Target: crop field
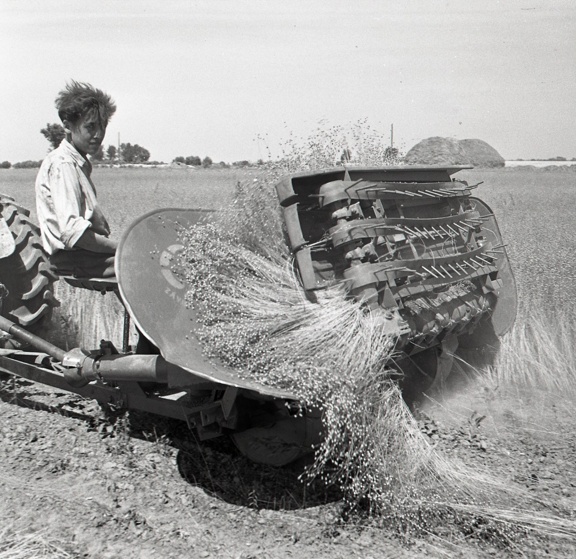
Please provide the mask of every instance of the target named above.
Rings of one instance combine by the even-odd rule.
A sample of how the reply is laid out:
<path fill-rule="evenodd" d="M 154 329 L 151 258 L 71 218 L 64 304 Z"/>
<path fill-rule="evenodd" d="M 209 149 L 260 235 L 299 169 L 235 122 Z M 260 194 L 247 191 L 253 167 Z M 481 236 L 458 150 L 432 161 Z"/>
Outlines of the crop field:
<path fill-rule="evenodd" d="M 230 201 L 236 183 L 240 180 L 251 180 L 252 171 L 220 170 L 194 170 L 186 168 L 102 168 L 94 168 L 92 177 L 97 189 L 99 201 L 111 225 L 113 238 L 119 240 L 122 233 L 134 219 L 154 209 L 167 208 L 196 208 L 217 209 Z M 102 338 L 109 339 L 120 348 L 122 337 L 122 307 L 114 297 L 103 297 L 97 293 L 81 290 L 74 290 L 62 282 L 58 282 L 54 292 L 63 305 L 53 318 L 53 331 L 49 333 L 50 340 L 58 345 L 92 347 Z M 34 184 L 37 170 L 33 169 L 5 169 L 0 176 L 0 192 L 13 197 L 21 205 L 30 210 L 32 219 L 36 221 Z"/>
<path fill-rule="evenodd" d="M 484 181 L 475 194 L 490 205 L 495 213 L 515 272 L 522 312 L 529 314 L 539 308 L 553 312 L 572 313 L 576 308 L 576 237 L 574 233 L 576 218 L 573 210 L 576 199 L 576 166 L 568 167 L 551 167 L 543 169 L 519 169 L 466 171 L 457 174 L 472 184 Z"/>
<path fill-rule="evenodd" d="M 536 308 L 576 310 L 576 219 L 574 211 L 576 204 L 576 166 L 539 169 L 514 168 L 498 170 L 485 169 L 461 171 L 454 176 L 475 184 L 483 182 L 474 193 L 490 205 L 495 213 L 516 275 L 522 310 L 530 313 Z M 239 181 L 251 180 L 260 173 L 256 170 L 195 170 L 187 168 L 104 168 L 94 168 L 93 176 L 100 202 L 111 224 L 114 235 L 117 239 L 132 220 L 149 211 L 165 207 L 207 208 L 216 209 L 226 204 L 231 198 L 235 184 Z M 34 182 L 36 171 L 28 169 L 0 170 L 0 192 L 13 196 L 20 204 L 31 209 L 34 219 Z"/>
<path fill-rule="evenodd" d="M 576 311 L 576 219 L 573 209 L 576 205 L 576 166 L 567 167 L 490 169 L 464 170 L 453 176 L 473 184 L 483 183 L 473 192 L 492 208 L 497 218 L 515 275 L 519 294 L 520 314 L 523 318 L 542 313 L 556 321 L 558 312 L 564 317 Z M 118 239 L 132 220 L 154 209 L 174 207 L 218 209 L 230 202 L 237 181 L 252 181 L 261 171 L 250 169 L 196 169 L 176 167 L 154 168 L 118 168 L 98 167 L 93 170 L 93 180 L 97 189 L 100 203 L 111 224 L 113 237 Z M 82 312 L 82 307 L 96 301 L 96 308 L 105 308 L 82 318 L 82 328 L 74 327 L 78 339 L 67 342 L 91 343 L 102 336 L 109 337 L 118 344 L 121 334 L 120 308 L 112 298 L 105 301 L 91 293 L 71 294 L 67 286 L 58 286 L 57 295 L 68 300 L 70 314 L 77 318 Z M 31 215 L 35 220 L 34 183 L 37 170 L 31 169 L 0 170 L 0 192 L 14 197 L 17 202 L 31 210 Z"/>
<path fill-rule="evenodd" d="M 172 167 L 144 168 L 119 168 L 95 167 L 92 177 L 97 190 L 100 203 L 112 227 L 114 236 L 119 237 L 122 231 L 132 220 L 145 213 L 154 209 L 170 207 L 203 208 L 216 209 L 227 202 L 237 181 L 250 178 L 251 171 L 240 171 L 224 169 L 212 170 L 194 170 L 190 168 Z M 8 169 L 0 173 L 0 192 L 14 197 L 22 205 L 32 210 L 34 218 L 34 185 L 37 169 Z"/>

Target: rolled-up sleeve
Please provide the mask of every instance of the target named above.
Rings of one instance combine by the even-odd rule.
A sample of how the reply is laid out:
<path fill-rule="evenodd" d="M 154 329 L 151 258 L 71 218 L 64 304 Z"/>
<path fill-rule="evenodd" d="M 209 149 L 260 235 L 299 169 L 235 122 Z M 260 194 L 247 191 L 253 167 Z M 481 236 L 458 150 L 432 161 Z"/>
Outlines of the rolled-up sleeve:
<path fill-rule="evenodd" d="M 60 162 L 60 164 L 52 166 L 50 173 L 50 187 L 55 216 L 60 234 L 60 239 L 66 249 L 71 249 L 87 229 L 91 227 L 91 222 L 82 216 L 85 212 L 85 201 L 81 191 L 76 167 L 73 163 L 65 162 Z"/>

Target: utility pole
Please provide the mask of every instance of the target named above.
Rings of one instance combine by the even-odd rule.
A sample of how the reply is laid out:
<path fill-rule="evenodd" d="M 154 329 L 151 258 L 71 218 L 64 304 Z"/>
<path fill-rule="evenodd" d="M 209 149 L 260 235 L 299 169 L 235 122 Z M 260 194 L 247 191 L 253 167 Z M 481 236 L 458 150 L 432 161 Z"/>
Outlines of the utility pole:
<path fill-rule="evenodd" d="M 118 131 L 118 137 L 117 154 L 117 158 L 119 164 L 120 162 L 120 134 Z"/>
<path fill-rule="evenodd" d="M 391 126 L 390 141 L 390 147 L 393 148 L 394 144 L 394 136 L 393 138 L 394 132 L 394 126 L 392 122 Z"/>

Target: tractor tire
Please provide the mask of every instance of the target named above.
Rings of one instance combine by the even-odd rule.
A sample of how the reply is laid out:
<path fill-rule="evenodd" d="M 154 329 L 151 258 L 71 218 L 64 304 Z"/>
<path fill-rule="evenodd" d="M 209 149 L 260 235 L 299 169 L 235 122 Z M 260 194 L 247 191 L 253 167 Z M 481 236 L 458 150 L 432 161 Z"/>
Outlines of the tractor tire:
<path fill-rule="evenodd" d="M 43 249 L 39 229 L 29 218 L 30 211 L 16 204 L 13 198 L 0 194 L 0 214 L 5 220 L 14 239 L 15 249 L 11 255 L 0 259 L 0 284 L 4 286 L 0 307 L 2 316 L 25 328 L 29 331 L 38 334 L 49 323 L 53 308 L 57 303 L 53 294 L 53 284 L 57 277 L 51 270 L 47 255 Z M 15 347 L 18 343 L 5 337 L 3 342 L 0 338 L 0 347 Z"/>

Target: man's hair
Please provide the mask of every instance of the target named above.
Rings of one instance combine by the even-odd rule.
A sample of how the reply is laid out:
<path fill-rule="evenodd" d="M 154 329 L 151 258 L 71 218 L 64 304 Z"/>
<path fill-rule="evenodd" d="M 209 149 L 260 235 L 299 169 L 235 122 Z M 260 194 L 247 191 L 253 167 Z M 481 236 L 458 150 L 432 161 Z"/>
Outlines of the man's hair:
<path fill-rule="evenodd" d="M 75 124 L 83 117 L 87 115 L 97 117 L 102 125 L 107 125 L 109 120 L 116 111 L 116 105 L 110 96 L 99 89 L 95 88 L 89 84 L 79 82 L 72 80 L 64 89 L 60 91 L 55 101 L 59 116 L 62 121 L 67 120 L 70 124 Z"/>

